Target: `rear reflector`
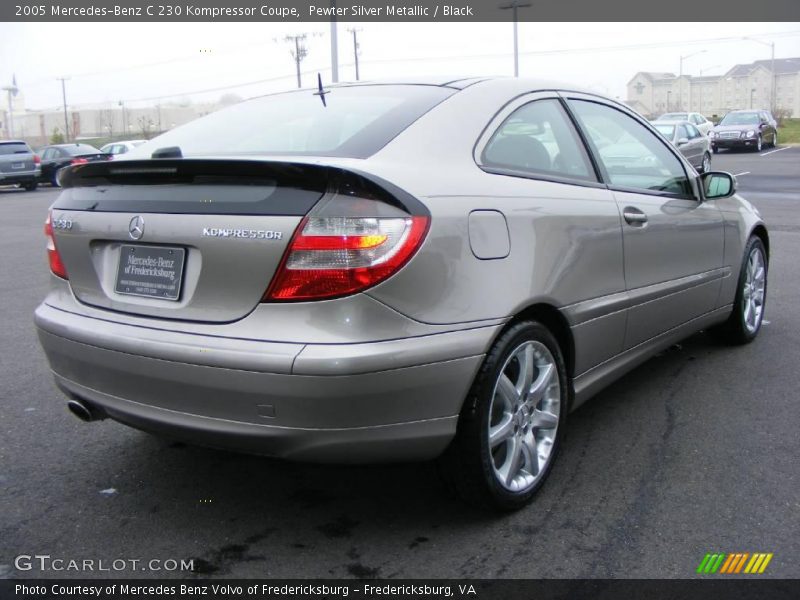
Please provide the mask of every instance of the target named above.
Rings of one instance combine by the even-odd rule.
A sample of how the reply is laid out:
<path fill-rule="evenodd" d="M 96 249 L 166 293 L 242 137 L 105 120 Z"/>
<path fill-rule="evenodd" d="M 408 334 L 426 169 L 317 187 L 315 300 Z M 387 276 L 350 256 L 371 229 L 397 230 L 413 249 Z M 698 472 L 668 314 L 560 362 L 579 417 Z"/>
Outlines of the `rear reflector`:
<path fill-rule="evenodd" d="M 343 296 L 364 290 L 388 278 L 406 264 L 420 246 L 428 229 L 429 220 L 427 216 L 385 217 L 319 217 L 311 214 L 301 222 L 292 240 L 281 265 L 264 297 L 265 301 L 313 300 Z"/>
<path fill-rule="evenodd" d="M 44 230 L 46 237 L 46 246 L 48 255 L 49 265 L 52 273 L 64 279 L 68 279 L 66 269 L 55 244 L 54 233 L 52 223 L 52 217 L 49 211 L 47 217 L 45 224 Z"/>

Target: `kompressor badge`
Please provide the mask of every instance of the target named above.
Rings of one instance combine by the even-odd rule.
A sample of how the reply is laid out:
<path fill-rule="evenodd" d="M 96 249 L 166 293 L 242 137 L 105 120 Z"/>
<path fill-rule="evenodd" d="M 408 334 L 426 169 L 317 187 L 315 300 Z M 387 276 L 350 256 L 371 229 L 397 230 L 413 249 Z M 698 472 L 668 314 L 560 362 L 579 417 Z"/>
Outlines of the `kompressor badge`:
<path fill-rule="evenodd" d="M 278 231 L 268 230 L 238 229 L 226 228 L 203 227 L 202 236 L 207 237 L 230 238 L 273 240 L 278 240 L 282 239 L 282 232 Z"/>

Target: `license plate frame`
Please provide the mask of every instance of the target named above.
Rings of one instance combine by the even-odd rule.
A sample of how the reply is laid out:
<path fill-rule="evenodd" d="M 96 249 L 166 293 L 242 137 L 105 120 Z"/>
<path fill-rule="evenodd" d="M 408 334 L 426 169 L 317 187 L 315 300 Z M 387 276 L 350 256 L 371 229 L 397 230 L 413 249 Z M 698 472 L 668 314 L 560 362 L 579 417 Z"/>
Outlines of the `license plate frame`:
<path fill-rule="evenodd" d="M 18 162 L 16 163 L 11 163 L 11 169 L 15 169 L 20 170 L 25 169 L 25 162 Z"/>
<path fill-rule="evenodd" d="M 115 292 L 119 294 L 165 300 L 175 302 L 179 301 L 181 296 L 186 253 L 185 248 L 172 246 L 158 246 L 143 244 L 121 244 L 115 280 Z"/>

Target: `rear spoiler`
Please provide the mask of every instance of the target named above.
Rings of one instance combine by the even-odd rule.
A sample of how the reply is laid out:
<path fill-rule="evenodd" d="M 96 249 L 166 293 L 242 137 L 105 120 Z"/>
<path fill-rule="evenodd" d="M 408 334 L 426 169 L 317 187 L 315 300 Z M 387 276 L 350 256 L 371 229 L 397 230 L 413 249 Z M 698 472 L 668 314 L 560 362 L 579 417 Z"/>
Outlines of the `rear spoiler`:
<path fill-rule="evenodd" d="M 428 209 L 415 197 L 384 179 L 359 169 L 309 163 L 245 159 L 155 159 L 94 162 L 66 167 L 60 175 L 60 183 L 65 190 L 53 207 L 69 210 L 92 210 L 114 212 L 137 212 L 146 210 L 136 198 L 141 198 L 141 193 L 113 193 L 113 188 L 123 186 L 159 186 L 185 185 L 198 186 L 226 186 L 280 189 L 282 198 L 280 202 L 283 214 L 303 214 L 327 192 L 338 193 L 383 201 L 415 215 L 429 215 Z M 161 206 L 167 212 L 212 212 L 221 206 L 194 204 L 190 209 L 171 202 L 172 206 Z M 274 205 L 270 210 L 278 210 Z"/>

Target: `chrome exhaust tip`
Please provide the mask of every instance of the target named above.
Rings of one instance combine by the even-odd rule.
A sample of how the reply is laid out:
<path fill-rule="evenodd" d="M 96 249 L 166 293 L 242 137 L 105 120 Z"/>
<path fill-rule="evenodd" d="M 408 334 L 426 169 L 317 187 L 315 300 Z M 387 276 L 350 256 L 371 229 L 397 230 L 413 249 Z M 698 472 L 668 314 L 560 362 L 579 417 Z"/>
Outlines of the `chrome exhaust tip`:
<path fill-rule="evenodd" d="M 85 422 L 90 422 L 98 419 L 99 417 L 95 415 L 89 406 L 78 400 L 70 400 L 67 404 L 69 411 L 79 419 Z"/>

